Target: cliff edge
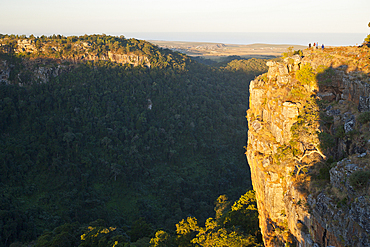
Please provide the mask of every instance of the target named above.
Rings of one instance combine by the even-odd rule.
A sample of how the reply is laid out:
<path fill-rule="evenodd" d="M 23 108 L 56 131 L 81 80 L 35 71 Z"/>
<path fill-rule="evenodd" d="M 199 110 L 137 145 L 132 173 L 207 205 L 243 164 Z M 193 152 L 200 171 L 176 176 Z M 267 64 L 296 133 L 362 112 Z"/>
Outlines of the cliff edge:
<path fill-rule="evenodd" d="M 250 108 L 247 112 L 248 126 L 248 144 L 246 153 L 251 170 L 253 187 L 256 193 L 261 228 L 265 246 L 370 246 L 370 191 L 369 187 L 370 167 L 370 78 L 370 49 L 366 47 L 340 47 L 324 49 L 308 49 L 303 52 L 303 56 L 295 55 L 285 58 L 283 62 L 268 61 L 269 71 L 250 82 Z"/>

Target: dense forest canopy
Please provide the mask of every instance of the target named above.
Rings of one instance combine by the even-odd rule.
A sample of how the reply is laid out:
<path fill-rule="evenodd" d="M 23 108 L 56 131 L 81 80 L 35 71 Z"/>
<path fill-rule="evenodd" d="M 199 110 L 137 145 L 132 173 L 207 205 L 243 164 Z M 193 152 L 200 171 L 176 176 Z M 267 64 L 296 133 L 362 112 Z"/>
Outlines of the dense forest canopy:
<path fill-rule="evenodd" d="M 227 195 L 232 203 L 251 188 L 249 169 L 244 154 L 246 131 L 245 112 L 248 106 L 248 84 L 255 76 L 266 71 L 265 62 L 257 59 L 236 60 L 217 68 L 197 63 L 186 55 L 157 47 L 145 41 L 102 35 L 33 37 L 6 35 L 0 35 L 0 61 L 10 71 L 7 78 L 0 81 L 0 246 L 33 242 L 40 246 L 61 246 L 80 246 L 149 246 L 150 237 L 154 246 L 170 246 L 157 244 L 163 240 L 156 229 L 165 229 L 164 233 L 173 245 L 190 246 L 200 244 L 188 236 L 171 236 L 167 233 L 175 230 L 176 223 L 189 217 L 197 218 L 201 223 L 214 214 L 214 202 L 221 195 Z M 224 218 L 235 214 L 228 203 L 217 215 L 218 222 L 213 229 L 226 232 L 232 236 L 250 236 L 249 245 L 257 240 L 256 215 L 250 217 L 252 227 L 246 227 L 236 230 Z M 142 64 L 116 62 L 109 58 L 108 53 L 118 55 L 135 55 Z M 202 231 L 199 227 L 192 232 L 193 236 Z M 254 203 L 252 199 L 244 207 L 254 211 L 248 206 Z"/>

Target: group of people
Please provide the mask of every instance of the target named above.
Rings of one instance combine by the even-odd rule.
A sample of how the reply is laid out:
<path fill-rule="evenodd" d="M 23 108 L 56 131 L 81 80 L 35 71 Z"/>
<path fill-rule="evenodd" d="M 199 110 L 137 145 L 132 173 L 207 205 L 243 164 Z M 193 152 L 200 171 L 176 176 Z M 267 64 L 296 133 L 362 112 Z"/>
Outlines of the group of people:
<path fill-rule="evenodd" d="M 317 50 L 319 47 L 318 41 L 317 43 L 315 43 L 314 42 L 313 47 L 316 47 Z M 324 44 L 322 44 L 321 48 L 324 49 Z M 309 48 L 311 48 L 311 43 L 309 43 Z"/>

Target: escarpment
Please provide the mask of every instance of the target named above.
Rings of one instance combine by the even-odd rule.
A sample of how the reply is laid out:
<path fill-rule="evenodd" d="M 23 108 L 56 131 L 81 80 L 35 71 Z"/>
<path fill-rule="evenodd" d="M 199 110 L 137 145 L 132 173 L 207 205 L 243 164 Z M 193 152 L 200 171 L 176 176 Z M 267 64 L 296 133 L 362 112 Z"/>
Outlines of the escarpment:
<path fill-rule="evenodd" d="M 8 84 L 15 81 L 20 85 L 23 85 L 35 82 L 40 83 L 44 83 L 49 82 L 50 78 L 58 76 L 63 73 L 71 71 L 77 65 L 86 62 L 110 62 L 117 63 L 122 65 L 151 67 L 153 62 L 156 64 L 161 56 L 160 52 L 148 42 L 131 39 L 128 40 L 123 37 L 95 36 L 67 37 L 54 35 L 50 37 L 31 38 L 7 37 L 0 38 L 0 55 L 3 54 L 0 60 L 0 82 Z"/>
<path fill-rule="evenodd" d="M 250 82 L 250 109 L 246 112 L 249 126 L 247 156 L 251 171 L 253 187 L 256 192 L 261 229 L 266 246 L 342 246 L 370 246 L 370 199 L 369 195 L 370 145 L 370 81 L 369 77 L 370 67 L 370 53 L 367 47 L 340 47 L 325 49 L 306 49 L 302 56 L 296 55 L 286 58 L 281 62 L 268 61 L 269 71 Z"/>
<path fill-rule="evenodd" d="M 72 51 L 70 54 L 66 53 L 59 54 L 61 58 L 75 62 L 89 60 L 94 61 L 103 60 L 115 62 L 125 64 L 130 64 L 136 66 L 143 65 L 150 68 L 150 62 L 148 56 L 142 55 L 138 55 L 126 50 L 125 51 L 117 49 L 116 50 L 112 44 L 112 51 L 109 47 L 107 50 L 101 50 L 97 52 L 91 52 L 94 44 L 84 41 L 72 43 L 68 49 Z M 35 53 L 40 52 L 44 53 L 53 52 L 59 52 L 66 47 L 58 43 L 44 43 L 37 46 L 37 39 L 21 39 L 17 40 L 17 44 L 15 50 L 16 53 Z"/>

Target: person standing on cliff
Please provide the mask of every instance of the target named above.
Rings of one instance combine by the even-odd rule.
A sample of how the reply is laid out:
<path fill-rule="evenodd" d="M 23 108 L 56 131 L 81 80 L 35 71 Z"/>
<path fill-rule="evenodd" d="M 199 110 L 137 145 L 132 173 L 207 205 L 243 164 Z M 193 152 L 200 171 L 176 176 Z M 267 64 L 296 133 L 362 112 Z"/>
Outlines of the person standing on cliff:
<path fill-rule="evenodd" d="M 314 43 L 313 46 L 314 48 L 316 45 L 316 43 Z"/>
<path fill-rule="evenodd" d="M 316 49 L 318 49 L 318 41 L 316 44 Z"/>
<path fill-rule="evenodd" d="M 311 43 L 309 43 L 309 48 L 311 48 Z"/>
<path fill-rule="evenodd" d="M 323 43 L 321 48 L 322 48 L 323 51 L 324 49 L 324 45 Z"/>

